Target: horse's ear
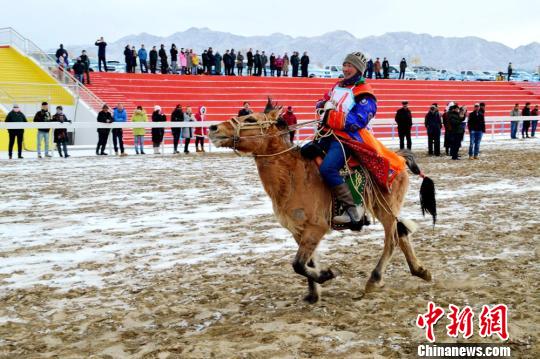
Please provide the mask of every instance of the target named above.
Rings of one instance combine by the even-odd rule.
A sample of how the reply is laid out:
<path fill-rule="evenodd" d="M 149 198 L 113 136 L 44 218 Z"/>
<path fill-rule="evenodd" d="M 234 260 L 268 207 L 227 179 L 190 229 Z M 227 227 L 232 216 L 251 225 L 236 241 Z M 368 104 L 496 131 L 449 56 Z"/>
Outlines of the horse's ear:
<path fill-rule="evenodd" d="M 271 97 L 268 97 L 268 100 L 264 110 L 264 113 L 267 114 L 274 110 L 274 103 L 273 105 Z"/>
<path fill-rule="evenodd" d="M 277 121 L 279 119 L 282 112 L 282 106 L 280 106 L 275 108 L 274 108 L 267 113 L 267 114 L 269 118 Z"/>

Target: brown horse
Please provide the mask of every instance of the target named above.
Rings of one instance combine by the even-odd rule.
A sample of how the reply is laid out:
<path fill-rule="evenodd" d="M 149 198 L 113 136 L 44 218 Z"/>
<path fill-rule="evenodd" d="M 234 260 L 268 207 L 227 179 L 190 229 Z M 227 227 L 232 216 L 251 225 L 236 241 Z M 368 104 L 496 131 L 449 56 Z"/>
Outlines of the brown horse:
<path fill-rule="evenodd" d="M 339 273 L 334 269 L 320 267 L 315 253 L 318 245 L 324 236 L 331 228 L 331 212 L 332 198 L 329 190 L 321 178 L 318 168 L 314 161 L 304 159 L 297 148 L 291 144 L 287 124 L 280 118 L 281 108 L 273 108 L 270 99 L 265 112 L 233 118 L 229 121 L 210 127 L 209 138 L 218 147 L 227 147 L 239 152 L 253 155 L 265 190 L 272 200 L 274 212 L 280 224 L 291 232 L 299 247 L 293 265 L 295 272 L 307 278 L 309 293 L 304 299 L 311 303 L 318 302 L 320 295 L 319 285 L 335 277 Z M 366 285 L 366 293 L 384 285 L 383 274 L 397 244 L 403 251 L 412 274 L 427 281 L 431 280 L 431 273 L 420 264 L 409 240 L 409 236 L 414 230 L 412 221 L 398 220 L 398 215 L 403 204 L 409 181 L 407 171 L 402 171 L 393 181 L 391 191 L 382 191 L 374 184 L 365 187 L 365 206 L 383 225 L 385 233 L 384 250 Z M 435 206 L 434 185 L 423 194 L 431 203 L 422 206 L 422 211 L 426 210 L 435 216 Z M 410 153 L 401 153 L 413 173 L 421 173 Z"/>

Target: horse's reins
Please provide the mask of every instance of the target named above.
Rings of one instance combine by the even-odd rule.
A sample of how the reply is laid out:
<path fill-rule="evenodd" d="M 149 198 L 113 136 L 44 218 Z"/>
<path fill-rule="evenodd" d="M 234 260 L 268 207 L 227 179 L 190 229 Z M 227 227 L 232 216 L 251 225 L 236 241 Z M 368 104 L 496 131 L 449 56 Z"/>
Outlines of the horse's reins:
<path fill-rule="evenodd" d="M 228 122 L 233 126 L 235 134 L 232 139 L 233 141 L 233 145 L 232 149 L 236 155 L 241 156 L 237 149 L 238 142 L 242 139 L 252 139 L 264 137 L 279 137 L 289 133 L 289 132 L 313 123 L 319 122 L 319 120 L 310 121 L 290 126 L 286 129 L 270 136 L 267 132 L 271 125 L 275 125 L 278 121 L 272 121 L 268 120 L 268 115 L 264 113 L 265 121 L 258 121 L 253 123 L 239 122 L 238 118 L 234 117 Z M 246 136 L 240 136 L 240 132 L 243 130 L 248 130 L 251 129 L 260 129 L 261 133 L 260 135 Z M 255 157 L 267 157 L 276 156 L 290 151 L 297 146 L 292 146 L 284 150 L 273 154 L 257 155 L 254 154 Z"/>

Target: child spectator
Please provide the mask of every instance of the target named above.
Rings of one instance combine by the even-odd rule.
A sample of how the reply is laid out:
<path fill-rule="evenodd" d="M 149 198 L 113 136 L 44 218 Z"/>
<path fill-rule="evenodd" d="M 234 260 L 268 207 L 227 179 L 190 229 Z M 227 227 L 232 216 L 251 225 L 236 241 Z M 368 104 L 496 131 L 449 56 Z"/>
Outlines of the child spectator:
<path fill-rule="evenodd" d="M 183 127 L 182 130 L 182 137 L 184 140 L 184 153 L 187 154 L 189 153 L 188 147 L 190 142 L 190 140 L 193 136 L 193 128 L 191 127 Z M 191 107 L 186 107 L 186 111 L 184 114 L 184 122 L 192 122 L 194 121 L 194 117 L 192 113 Z"/>
<path fill-rule="evenodd" d="M 145 128 L 134 128 L 133 130 L 135 150 L 137 155 L 140 154 L 145 154 L 144 149 L 144 142 Z M 143 110 L 142 106 L 137 106 L 137 108 L 134 112 L 132 118 L 132 122 L 147 122 L 148 120 L 146 112 Z"/>
<path fill-rule="evenodd" d="M 159 148 L 163 140 L 164 134 L 164 128 L 152 128 L 152 140 L 153 144 L 154 154 L 160 154 Z M 154 108 L 154 111 L 152 115 L 152 122 L 166 122 L 166 115 L 164 115 L 160 106 L 156 105 Z"/>
<path fill-rule="evenodd" d="M 206 127 L 200 126 L 202 127 L 196 127 L 194 131 L 195 137 L 196 152 L 205 152 L 204 147 L 204 141 L 206 134 L 207 136 L 208 131 Z M 200 106 L 198 110 L 199 111 L 195 114 L 195 118 L 197 122 L 198 120 L 202 124 L 205 120 L 206 109 L 204 106 Z M 199 150 L 199 143 L 201 147 Z"/>

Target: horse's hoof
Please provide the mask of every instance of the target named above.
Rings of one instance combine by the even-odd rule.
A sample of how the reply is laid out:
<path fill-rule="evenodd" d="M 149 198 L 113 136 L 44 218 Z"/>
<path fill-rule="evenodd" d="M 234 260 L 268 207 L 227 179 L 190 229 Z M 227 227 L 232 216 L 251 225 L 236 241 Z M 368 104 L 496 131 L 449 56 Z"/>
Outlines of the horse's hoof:
<path fill-rule="evenodd" d="M 365 287 L 365 294 L 371 293 L 374 292 L 381 290 L 384 286 L 384 282 L 381 280 L 376 282 L 374 281 L 368 280 Z"/>
<path fill-rule="evenodd" d="M 432 280 L 432 276 L 429 270 L 428 269 L 420 268 L 421 269 L 417 272 L 412 274 L 426 281 L 430 281 Z"/>
<path fill-rule="evenodd" d="M 321 270 L 319 278 L 315 281 L 320 284 L 321 284 L 327 281 L 335 278 L 341 274 L 341 272 L 340 271 L 336 269 L 331 269 L 329 268 L 325 270 Z"/>
<path fill-rule="evenodd" d="M 319 296 L 311 293 L 309 294 L 308 294 L 302 299 L 306 302 L 310 304 L 314 304 L 318 302 L 319 300 Z"/>

